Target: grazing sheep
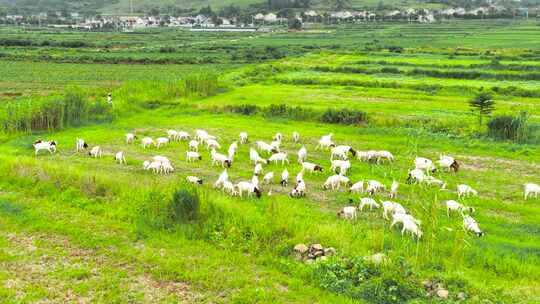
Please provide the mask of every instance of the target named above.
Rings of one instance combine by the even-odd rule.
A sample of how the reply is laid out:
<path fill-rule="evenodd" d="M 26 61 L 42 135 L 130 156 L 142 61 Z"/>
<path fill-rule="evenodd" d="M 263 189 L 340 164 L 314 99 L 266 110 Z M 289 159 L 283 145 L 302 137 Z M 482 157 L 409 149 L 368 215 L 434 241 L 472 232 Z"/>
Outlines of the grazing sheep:
<path fill-rule="evenodd" d="M 214 184 L 214 188 L 218 188 L 225 185 L 223 184 L 228 181 L 229 177 L 227 170 L 226 168 L 219 176 L 217 180 Z"/>
<path fill-rule="evenodd" d="M 293 189 L 291 190 L 290 195 L 292 197 L 297 198 L 304 197 L 306 192 L 306 185 L 304 181 L 303 180 L 299 180 Z"/>
<path fill-rule="evenodd" d="M 280 161 L 283 166 L 285 163 L 285 161 L 288 165 L 289 163 L 288 157 L 286 152 L 280 152 L 272 155 L 268 160 L 269 162 L 273 162 L 272 161 L 276 164 Z"/>
<path fill-rule="evenodd" d="M 337 171 L 335 172 L 343 175 L 347 175 L 346 174 L 348 170 L 351 166 L 350 161 L 346 160 L 332 160 L 331 163 L 331 171 Z M 338 173 L 337 168 L 339 168 L 339 172 Z"/>
<path fill-rule="evenodd" d="M 387 214 L 392 214 L 399 213 L 406 214 L 406 211 L 404 207 L 400 204 L 395 202 L 389 201 L 382 201 L 381 203 L 383 207 L 383 218 L 387 220 L 389 219 Z"/>
<path fill-rule="evenodd" d="M 336 157 L 340 159 L 347 160 L 348 158 L 348 153 L 352 153 L 350 154 L 354 157 L 356 157 L 357 153 L 352 147 L 343 145 L 339 145 L 341 146 L 336 146 L 331 149 L 331 158 L 329 159 L 333 160 L 335 156 Z"/>
<path fill-rule="evenodd" d="M 263 182 L 266 184 L 270 184 L 274 178 L 274 174 L 273 172 L 269 172 L 265 174 L 263 178 Z"/>
<path fill-rule="evenodd" d="M 154 172 L 156 174 L 160 173 L 162 168 L 162 163 L 157 161 L 149 162 L 151 161 L 144 161 L 143 165 L 143 169 L 146 170 L 150 170 Z"/>
<path fill-rule="evenodd" d="M 206 146 L 208 150 L 215 149 L 221 149 L 221 145 L 216 141 L 218 140 L 212 139 L 211 138 L 206 140 Z"/>
<path fill-rule="evenodd" d="M 125 134 L 125 136 L 126 144 L 130 144 L 134 142 L 136 138 L 137 138 L 135 134 L 131 133 L 129 133 Z"/>
<path fill-rule="evenodd" d="M 37 140 L 33 145 L 35 151 L 35 155 L 37 156 L 39 152 L 39 151 L 44 150 L 48 151 L 51 154 L 55 152 L 56 152 L 56 148 L 57 144 L 56 141 L 46 141 Z"/>
<path fill-rule="evenodd" d="M 467 215 L 466 214 L 463 218 L 463 227 L 465 231 L 474 233 L 475 234 L 479 237 L 483 236 L 485 233 L 481 231 L 477 222 L 471 216 Z"/>
<path fill-rule="evenodd" d="M 416 222 L 412 220 L 407 220 L 407 219 L 402 222 L 403 223 L 403 227 L 401 231 L 401 233 L 403 236 L 405 232 L 409 232 L 410 233 L 418 239 L 420 239 L 422 235 L 422 232 Z"/>
<path fill-rule="evenodd" d="M 524 196 L 525 200 L 529 198 L 530 197 L 534 196 L 534 198 L 538 198 L 538 196 L 540 193 L 540 187 L 538 184 L 530 183 L 526 183 L 524 186 Z"/>
<path fill-rule="evenodd" d="M 199 140 L 202 140 L 208 137 L 209 137 L 209 135 L 206 131 L 201 129 L 197 129 L 195 132 L 196 136 L 194 137 Z"/>
<path fill-rule="evenodd" d="M 297 154 L 298 158 L 298 163 L 302 164 L 304 162 L 307 160 L 307 150 L 304 145 L 298 150 Z"/>
<path fill-rule="evenodd" d="M 261 158 L 257 151 L 252 148 L 250 148 L 250 152 L 249 153 L 250 157 L 250 161 L 256 164 L 259 163 L 266 164 L 269 162 L 265 159 Z"/>
<path fill-rule="evenodd" d="M 257 141 L 256 143 L 257 149 L 263 152 L 265 152 L 268 154 L 277 153 L 280 151 L 270 144 L 267 143 L 263 141 Z"/>
<path fill-rule="evenodd" d="M 197 185 L 201 185 L 203 184 L 203 180 L 201 178 L 194 176 L 187 176 L 186 179 L 188 183 L 196 184 Z"/>
<path fill-rule="evenodd" d="M 427 172 L 435 173 L 436 172 L 436 168 L 431 160 L 426 158 L 420 157 L 416 157 L 414 161 L 415 167 L 417 169 Z"/>
<path fill-rule="evenodd" d="M 100 147 L 101 146 L 94 146 L 88 153 L 91 157 L 98 158 L 98 157 L 101 158 L 102 156 L 102 151 Z"/>
<path fill-rule="evenodd" d="M 241 132 L 239 135 L 239 140 L 240 144 L 246 144 L 248 141 L 248 133 L 246 132 Z"/>
<path fill-rule="evenodd" d="M 280 184 L 284 187 L 286 187 L 288 185 L 289 173 L 287 169 L 286 168 L 282 171 L 281 175 L 281 179 Z"/>
<path fill-rule="evenodd" d="M 175 130 L 167 130 L 167 137 L 172 141 L 177 141 L 178 139 L 178 132 Z"/>
<path fill-rule="evenodd" d="M 149 137 L 145 137 L 141 139 L 141 144 L 144 149 L 153 145 L 155 145 L 155 143 L 153 139 Z"/>
<path fill-rule="evenodd" d="M 274 135 L 273 140 L 276 141 L 281 142 L 283 138 L 283 135 L 279 132 L 278 132 Z"/>
<path fill-rule="evenodd" d="M 241 181 L 236 186 L 237 190 L 238 188 L 238 193 L 240 197 L 242 197 L 244 192 L 247 193 L 248 198 L 249 197 L 254 194 L 255 194 L 257 198 L 260 198 L 262 194 L 258 187 L 254 184 L 250 182 Z"/>
<path fill-rule="evenodd" d="M 469 186 L 464 184 L 461 184 L 457 186 L 457 190 L 458 198 L 460 198 L 472 195 L 473 196 L 477 196 L 478 194 L 478 192 L 476 190 Z"/>
<path fill-rule="evenodd" d="M 353 206 L 347 206 L 342 208 L 338 211 L 337 216 L 346 219 L 356 219 L 357 217 L 357 208 Z"/>
<path fill-rule="evenodd" d="M 442 189 L 446 189 L 446 183 L 443 181 L 439 179 L 435 178 L 431 176 L 425 176 L 423 180 L 422 179 L 422 183 L 429 185 L 437 185 Z"/>
<path fill-rule="evenodd" d="M 198 160 L 202 160 L 202 156 L 197 152 L 193 151 L 186 151 L 186 161 L 188 162 L 192 162 Z"/>
<path fill-rule="evenodd" d="M 412 221 L 418 225 L 421 225 L 421 221 L 416 219 L 411 215 L 403 213 L 393 213 L 392 216 L 392 222 L 390 226 L 390 228 L 399 223 L 403 223 L 402 224 L 406 221 Z"/>
<path fill-rule="evenodd" d="M 126 164 L 126 161 L 125 156 L 123 151 L 120 151 L 116 153 L 114 158 L 116 162 L 118 162 L 120 164 Z"/>
<path fill-rule="evenodd" d="M 220 153 L 217 153 L 215 149 L 212 149 L 211 153 L 212 165 L 216 165 L 218 164 L 222 166 L 223 167 L 231 167 L 231 163 L 227 156 L 224 155 Z"/>
<path fill-rule="evenodd" d="M 254 168 L 254 171 L 253 172 L 255 176 L 257 176 L 261 174 L 262 174 L 263 170 L 263 168 L 261 164 L 259 163 L 257 163 Z"/>
<path fill-rule="evenodd" d="M 198 151 L 199 142 L 196 140 L 191 140 L 188 145 L 188 149 L 191 151 L 199 152 Z"/>
<path fill-rule="evenodd" d="M 162 163 L 170 163 L 170 161 L 167 157 L 158 155 L 152 157 L 152 160 L 155 161 Z"/>
<path fill-rule="evenodd" d="M 167 145 L 169 142 L 169 138 L 163 137 L 158 137 L 156 140 L 156 146 L 158 149 L 162 146 Z"/>
<path fill-rule="evenodd" d="M 357 159 L 364 162 L 369 162 L 376 161 L 377 159 L 377 151 L 373 150 L 368 150 L 370 151 L 358 151 L 357 154 Z"/>
<path fill-rule="evenodd" d="M 367 187 L 366 191 L 369 195 L 373 195 L 378 192 L 383 191 L 387 188 L 381 183 L 375 180 L 369 180 L 367 183 Z"/>
<path fill-rule="evenodd" d="M 232 143 L 231 144 L 228 149 L 228 155 L 230 161 L 231 159 L 231 163 L 234 159 L 234 155 L 235 156 L 238 145 L 236 141 Z"/>
<path fill-rule="evenodd" d="M 407 183 L 418 183 L 422 182 L 425 178 L 426 176 L 423 170 L 419 169 L 414 169 L 408 172 Z"/>
<path fill-rule="evenodd" d="M 372 210 L 373 208 L 377 209 L 381 206 L 373 199 L 368 197 L 364 198 L 361 198 L 360 201 L 359 210 L 362 211 L 365 206 L 369 206 L 369 209 Z"/>
<path fill-rule="evenodd" d="M 298 182 L 303 181 L 304 169 L 302 169 L 296 176 L 296 183 L 300 183 Z"/>
<path fill-rule="evenodd" d="M 227 180 L 223 182 L 222 191 L 225 193 L 227 193 L 233 196 L 237 195 L 237 190 L 236 192 L 235 187 L 232 182 L 231 182 Z"/>
<path fill-rule="evenodd" d="M 251 183 L 256 186 L 258 187 L 259 185 L 259 180 L 257 175 L 253 175 L 255 176 L 252 176 Z"/>
<path fill-rule="evenodd" d="M 452 170 L 455 172 L 457 172 L 459 170 L 460 166 L 458 162 L 452 157 L 443 155 L 441 155 L 439 160 L 437 162 L 440 167 L 444 169 Z"/>
<path fill-rule="evenodd" d="M 384 160 L 386 160 L 390 162 L 393 162 L 395 159 L 392 153 L 388 151 L 383 150 L 381 151 L 376 151 L 374 157 L 376 158 L 376 162 L 379 163 L 380 163 Z"/>
<path fill-rule="evenodd" d="M 394 180 L 391 185 L 390 196 L 390 198 L 396 198 L 398 189 L 399 188 L 399 184 L 398 182 Z"/>
<path fill-rule="evenodd" d="M 298 143 L 300 139 L 300 134 L 296 131 L 295 130 L 292 134 L 293 141 L 294 143 Z"/>
<path fill-rule="evenodd" d="M 161 164 L 161 167 L 164 174 L 168 174 L 174 172 L 175 169 L 174 168 L 170 162 L 166 162 Z"/>
<path fill-rule="evenodd" d="M 352 193 L 363 193 L 364 191 L 364 181 L 360 181 L 355 183 L 349 188 L 349 192 Z"/>
<path fill-rule="evenodd" d="M 449 200 L 445 202 L 445 203 L 447 211 L 447 216 L 450 217 L 450 213 L 453 211 L 457 211 L 461 213 L 462 214 L 467 211 L 474 213 L 474 208 L 472 207 L 468 207 L 464 206 L 458 202 L 454 200 Z"/>
<path fill-rule="evenodd" d="M 190 138 L 190 134 L 187 132 L 183 131 L 179 131 L 178 130 L 177 135 L 178 140 L 185 141 L 189 139 Z"/>
<path fill-rule="evenodd" d="M 341 186 L 342 185 L 346 185 L 350 184 L 350 179 L 340 174 L 338 175 L 333 175 L 327 178 L 326 182 L 324 183 L 322 188 L 325 190 L 331 189 L 332 190 L 339 190 Z"/>
<path fill-rule="evenodd" d="M 79 152 L 85 150 L 87 147 L 88 149 L 88 144 L 83 140 L 85 139 L 77 138 L 76 143 L 76 152 Z"/>
<path fill-rule="evenodd" d="M 330 134 L 322 136 L 319 141 L 317 147 L 316 145 L 316 150 L 321 149 L 327 149 L 335 146 L 334 141 L 333 143 L 332 138 L 333 134 L 331 132 Z"/>
<path fill-rule="evenodd" d="M 315 171 L 322 172 L 323 170 L 323 168 L 319 165 L 312 163 L 307 162 L 303 162 L 302 165 L 303 170 L 305 170 L 311 172 L 317 172 Z"/>

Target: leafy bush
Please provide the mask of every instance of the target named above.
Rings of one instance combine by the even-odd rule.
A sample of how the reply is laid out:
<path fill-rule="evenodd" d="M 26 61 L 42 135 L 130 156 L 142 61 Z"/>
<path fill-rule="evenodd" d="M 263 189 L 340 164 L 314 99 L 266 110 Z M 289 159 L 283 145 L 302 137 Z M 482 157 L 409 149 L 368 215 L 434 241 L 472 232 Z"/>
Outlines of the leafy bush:
<path fill-rule="evenodd" d="M 347 124 L 345 125 L 358 124 L 363 123 L 367 121 L 367 114 L 364 112 L 345 109 L 338 110 L 332 109 L 327 109 L 322 115 L 320 120 L 325 123 L 340 124 Z"/>
<path fill-rule="evenodd" d="M 173 222 L 187 222 L 192 221 L 197 219 L 199 215 L 200 205 L 200 201 L 199 196 L 196 190 L 179 189 L 174 192 L 170 205 L 169 203 L 169 213 Z"/>
<path fill-rule="evenodd" d="M 343 294 L 352 298 L 365 300 L 370 303 L 404 303 L 411 300 L 420 298 L 424 295 L 420 283 L 409 266 L 403 262 L 392 264 L 378 265 L 365 261 L 363 257 L 357 257 L 353 259 L 332 259 L 327 262 L 317 264 L 312 274 L 315 282 L 321 287 L 336 293 Z"/>
<path fill-rule="evenodd" d="M 241 104 L 243 105 L 228 105 L 223 108 L 227 112 L 240 114 L 250 116 L 256 114 L 259 110 L 259 108 L 255 105 L 245 104 Z"/>
<path fill-rule="evenodd" d="M 503 115 L 492 118 L 488 123 L 488 135 L 494 138 L 504 140 L 510 140 L 518 142 L 523 142 L 527 141 L 529 133 L 528 120 L 528 116 L 527 112 L 523 111 L 517 116 Z"/>
<path fill-rule="evenodd" d="M 264 109 L 264 117 L 281 117 L 288 118 L 296 120 L 308 120 L 315 117 L 317 115 L 312 110 L 298 106 L 291 107 L 285 104 L 271 104 L 270 106 Z"/>

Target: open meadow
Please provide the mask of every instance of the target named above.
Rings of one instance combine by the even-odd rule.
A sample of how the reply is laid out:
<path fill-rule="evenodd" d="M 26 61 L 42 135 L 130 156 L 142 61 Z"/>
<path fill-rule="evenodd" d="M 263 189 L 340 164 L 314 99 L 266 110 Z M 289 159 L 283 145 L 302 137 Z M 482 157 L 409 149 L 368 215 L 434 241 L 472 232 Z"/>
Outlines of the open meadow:
<path fill-rule="evenodd" d="M 524 198 L 524 183 L 540 184 L 540 28 L 534 22 L 474 21 L 457 23 L 315 27 L 302 32 L 201 34 L 182 30 L 152 30 L 129 33 L 85 33 L 57 30 L 0 28 L 0 76 L 0 303 L 9 303 L 421 303 L 540 303 L 540 197 Z M 259 141 L 272 142 L 277 132 L 283 135 L 279 149 L 287 154 L 289 163 L 265 163 L 258 179 L 261 198 L 233 195 L 213 185 L 225 168 L 212 164 L 212 151 L 205 146 L 208 140 L 199 139 L 200 160 L 187 162 L 188 143 L 200 128 L 209 132 L 222 147 L 216 151 L 227 155 L 230 143 L 239 142 L 227 176 L 233 184 L 252 181 L 254 166 L 249 154 Z M 400 224 L 391 227 L 381 208 L 357 210 L 353 220 L 336 215 L 345 206 L 356 206 L 367 196 L 378 202 L 397 201 L 418 221 L 421 237 L 402 233 Z M 336 145 L 350 145 L 357 153 L 348 154 L 351 167 L 345 174 L 350 182 L 333 191 L 322 186 L 334 174 L 329 149 L 317 148 L 322 136 L 329 134 Z M 417 156 L 432 159 L 439 170 L 425 172 L 428 181 L 440 180 L 443 186 L 408 178 Z M 189 132 L 190 140 L 173 140 L 160 147 L 142 147 L 143 138 L 168 138 L 168 130 Z M 142 164 L 157 155 L 168 158 L 175 171 L 154 173 Z M 469 102 L 486 95 L 495 107 L 481 121 Z M 375 180 L 386 186 L 382 191 L 355 193 L 349 191 L 350 184 Z M 322 172 L 303 172 L 296 153 L 305 146 L 308 161 L 322 166 Z M 360 158 L 367 151 L 391 151 L 394 161 Z M 446 170 L 436 162 L 444 154 L 460 163 L 457 172 Z M 37 139 L 56 141 L 55 152 L 34 151 Z M 483 235 L 463 228 L 464 213 L 474 217 Z M 297 244 L 321 244 L 328 252 L 319 252 L 301 253 Z M 457 189 L 462 183 L 473 188 L 478 194 L 458 198 Z M 455 200 L 469 208 L 447 214 L 447 200 Z M 306 185 L 305 196 L 291 195 L 300 183 Z M 75 140 L 83 138 L 88 147 L 77 153 Z M 279 184 L 284 168 L 289 172 L 288 185 Z M 188 175 L 202 179 L 202 186 L 186 182 Z M 114 160 L 120 150 L 125 157 L 125 165 Z M 137 136 L 132 144 L 125 141 L 127 132 Z M 240 132 L 248 132 L 248 142 L 240 143 Z M 102 157 L 88 155 L 98 145 Z M 396 194 L 389 191 L 394 181 L 400 184 Z M 262 178 L 269 172 L 275 173 L 268 184 Z M 510 121 L 500 132 L 499 121 Z M 260 157 L 269 158 L 271 154 L 259 150 Z M 293 141 L 293 132 L 299 132 L 299 141 Z M 302 182 L 295 181 L 302 171 Z"/>

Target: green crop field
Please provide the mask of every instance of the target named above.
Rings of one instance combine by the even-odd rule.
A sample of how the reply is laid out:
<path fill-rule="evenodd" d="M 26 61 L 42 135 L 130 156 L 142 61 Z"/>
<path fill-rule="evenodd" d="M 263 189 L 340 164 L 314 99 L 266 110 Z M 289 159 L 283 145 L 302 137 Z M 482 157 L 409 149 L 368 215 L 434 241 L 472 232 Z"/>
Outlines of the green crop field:
<path fill-rule="evenodd" d="M 524 199 L 524 183 L 540 184 L 540 40 L 535 23 L 492 20 L 419 25 L 381 24 L 308 28 L 305 32 L 239 33 L 220 34 L 158 29 L 121 33 L 86 33 L 48 29 L 4 27 L 0 31 L 0 303 L 524 303 L 540 302 L 540 198 Z M 254 169 L 248 154 L 260 139 L 269 143 L 278 131 L 284 136 L 280 149 L 288 154 L 289 164 L 263 164 L 263 175 L 272 171 L 275 176 L 268 185 L 259 176 L 262 198 L 233 196 L 212 186 L 224 168 L 212 165 L 211 153 L 202 142 L 199 149 L 202 160 L 186 162 L 187 141 L 173 141 L 162 147 L 143 148 L 140 139 L 166 137 L 168 129 L 188 131 L 193 137 L 199 128 L 217 137 L 221 154 L 246 131 L 250 141 L 239 145 L 228 173 L 230 182 L 251 181 Z M 343 206 L 356 206 L 369 193 L 350 193 L 345 185 L 338 190 L 323 190 L 323 184 L 332 173 L 329 150 L 315 148 L 321 136 L 331 133 L 336 144 L 350 146 L 359 151 L 386 150 L 395 155 L 395 162 L 366 162 L 351 156 L 351 168 L 346 174 L 351 182 L 378 180 L 388 188 L 371 196 L 378 202 L 390 200 L 400 203 L 420 224 L 421 238 L 401 234 L 401 224 L 391 227 L 380 209 L 358 211 L 357 219 L 347 220 L 335 215 Z M 444 187 L 406 182 L 416 156 L 438 160 L 442 154 L 454 157 L 461 164 L 458 172 L 439 169 L 432 176 L 445 182 Z M 324 172 L 305 173 L 306 196 L 299 198 L 289 196 L 301 167 L 296 152 L 304 145 L 308 152 L 308 161 L 321 165 Z M 469 212 L 485 234 L 481 237 L 464 230 L 460 212 L 447 215 L 446 200 L 456 200 L 475 209 Z M 300 243 L 333 247 L 337 253 L 313 260 L 301 261 L 293 248 Z M 159 175 L 143 168 L 143 162 L 157 155 L 169 158 L 175 172 Z M 488 95 L 494 109 L 480 118 L 469 102 Z M 38 139 L 57 141 L 57 152 L 34 155 L 33 143 Z M 458 199 L 457 185 L 465 183 L 478 191 L 478 195 Z M 77 137 L 84 139 L 90 148 L 79 153 L 75 150 Z M 285 167 L 290 174 L 288 186 L 278 182 Z M 87 153 L 98 145 L 104 156 L 95 159 Z M 187 184 L 186 176 L 199 176 L 203 185 Z M 396 198 L 390 198 L 389 188 L 395 180 L 399 185 Z M 113 157 L 123 150 L 127 163 L 120 166 Z M 134 143 L 125 142 L 126 132 L 138 136 Z M 300 134 L 299 143 L 291 140 L 294 131 Z M 108 93 L 112 93 L 112 106 L 106 102 Z M 382 254 L 382 263 L 372 260 Z"/>

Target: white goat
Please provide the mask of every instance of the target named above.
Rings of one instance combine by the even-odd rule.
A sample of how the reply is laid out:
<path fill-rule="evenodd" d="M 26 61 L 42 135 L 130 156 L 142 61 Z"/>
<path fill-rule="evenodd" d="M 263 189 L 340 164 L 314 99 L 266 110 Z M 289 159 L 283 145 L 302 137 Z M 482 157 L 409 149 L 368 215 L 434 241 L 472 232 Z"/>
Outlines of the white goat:
<path fill-rule="evenodd" d="M 202 160 L 202 156 L 197 152 L 193 151 L 186 151 L 186 161 L 189 162 L 193 162 L 197 160 Z"/>
<path fill-rule="evenodd" d="M 241 132 L 239 135 L 239 140 L 240 144 L 246 144 L 248 141 L 248 133 L 246 132 Z"/>
<path fill-rule="evenodd" d="M 141 144 L 144 149 L 153 145 L 155 145 L 155 143 L 153 139 L 149 137 L 145 137 L 141 139 Z"/>
<path fill-rule="evenodd" d="M 286 152 L 280 152 L 272 155 L 268 160 L 269 162 L 273 162 L 272 161 L 276 164 L 280 161 L 283 166 L 285 163 L 289 164 L 288 156 Z"/>
<path fill-rule="evenodd" d="M 235 141 L 229 145 L 228 152 L 228 156 L 230 161 L 231 159 L 231 163 L 234 159 L 234 157 L 236 153 L 236 151 L 238 147 L 238 143 Z"/>
<path fill-rule="evenodd" d="M 125 156 L 123 151 L 120 151 L 116 153 L 114 158 L 116 162 L 118 162 L 120 164 L 127 164 L 126 161 Z"/>
<path fill-rule="evenodd" d="M 340 159 L 347 160 L 348 158 L 348 153 L 352 153 L 350 154 L 354 157 L 356 157 L 357 152 L 351 147 L 350 146 L 340 145 L 341 146 L 336 146 L 331 149 L 331 155 L 330 159 L 333 160 L 335 156 L 336 157 Z"/>
<path fill-rule="evenodd" d="M 300 163 L 300 164 L 306 161 L 307 159 L 307 149 L 303 146 L 298 150 L 297 154 L 298 158 L 298 163 Z"/>
<path fill-rule="evenodd" d="M 268 162 L 267 160 L 262 158 L 255 149 L 251 148 L 249 153 L 250 157 L 250 161 L 256 164 L 259 163 L 267 164 Z"/>
<path fill-rule="evenodd" d="M 183 131 L 179 131 L 178 130 L 177 135 L 178 140 L 182 140 L 185 141 L 189 139 L 190 138 L 190 134 L 187 132 Z"/>
<path fill-rule="evenodd" d="M 263 178 L 263 182 L 266 184 L 270 184 L 273 180 L 274 178 L 274 174 L 273 172 L 269 172 L 265 174 Z"/>
<path fill-rule="evenodd" d="M 98 158 L 98 157 L 101 158 L 102 156 L 102 151 L 100 147 L 101 146 L 94 146 L 88 153 L 91 157 Z"/>
<path fill-rule="evenodd" d="M 254 168 L 254 172 L 253 170 L 254 175 L 258 176 L 258 175 L 262 174 L 263 170 L 263 168 L 261 164 L 259 163 L 257 163 Z"/>
<path fill-rule="evenodd" d="M 332 160 L 331 163 L 331 170 L 334 171 L 336 171 L 338 167 L 339 169 L 339 174 L 346 175 L 346 174 L 349 168 L 350 170 L 351 164 L 349 160 Z"/>
<path fill-rule="evenodd" d="M 467 215 L 466 214 L 463 218 L 463 227 L 465 231 L 474 233 L 475 234 L 479 237 L 483 236 L 485 234 L 484 233 L 479 227 L 478 223 L 471 216 Z"/>
<path fill-rule="evenodd" d="M 298 143 L 300 139 L 300 134 L 296 131 L 295 130 L 292 134 L 293 141 L 294 143 Z"/>
<path fill-rule="evenodd" d="M 417 219 L 415 219 L 412 215 L 403 213 L 393 213 L 392 216 L 392 222 L 390 226 L 391 228 L 395 225 L 399 223 L 403 223 L 402 224 L 406 221 L 412 221 L 418 225 L 422 224 L 421 223 L 421 221 Z"/>
<path fill-rule="evenodd" d="M 323 168 L 319 165 L 313 163 L 307 162 L 303 162 L 302 165 L 303 170 L 311 172 L 315 172 L 317 171 L 322 172 L 323 170 Z"/>
<path fill-rule="evenodd" d="M 291 191 L 290 194 L 291 197 L 297 197 L 295 198 L 304 197 L 306 193 L 306 185 L 304 181 L 302 180 L 298 180 L 295 186 Z"/>
<path fill-rule="evenodd" d="M 530 197 L 538 198 L 538 196 L 540 193 L 540 185 L 532 183 L 526 183 L 524 186 L 524 196 L 525 200 L 529 198 Z"/>
<path fill-rule="evenodd" d="M 216 139 L 213 139 L 211 138 L 206 140 L 206 145 L 207 149 L 221 149 L 221 146 Z"/>
<path fill-rule="evenodd" d="M 242 181 L 235 186 L 238 190 L 239 196 L 242 197 L 244 192 L 248 194 L 246 195 L 249 197 L 254 194 L 255 194 L 257 198 L 261 198 L 261 192 L 257 186 L 250 182 Z"/>
<path fill-rule="evenodd" d="M 334 141 L 333 143 L 332 138 L 333 134 L 331 132 L 330 134 L 322 136 L 319 141 L 317 147 L 316 145 L 316 149 L 327 149 L 332 147 L 335 146 Z"/>
<path fill-rule="evenodd" d="M 281 179 L 280 183 L 283 187 L 287 186 L 289 177 L 289 173 L 287 169 L 286 168 L 282 171 L 281 175 Z"/>
<path fill-rule="evenodd" d="M 399 184 L 398 182 L 394 180 L 391 185 L 390 196 L 390 198 L 396 198 L 399 186 Z"/>
<path fill-rule="evenodd" d="M 159 150 L 160 147 L 168 144 L 170 140 L 168 139 L 170 138 L 164 137 L 158 137 L 156 140 L 156 146 Z"/>
<path fill-rule="evenodd" d="M 77 138 L 76 143 L 76 152 L 79 152 L 85 150 L 87 147 L 88 149 L 88 144 L 83 140 L 85 139 Z"/>
<path fill-rule="evenodd" d="M 401 233 L 403 236 L 405 232 L 409 232 L 410 233 L 418 239 L 420 239 L 422 235 L 422 232 L 419 227 L 415 221 L 406 219 L 406 220 L 403 221 L 403 227 L 401 231 Z"/>
<path fill-rule="evenodd" d="M 467 207 L 454 200 L 449 200 L 445 202 L 445 203 L 447 211 L 447 216 L 450 217 L 450 213 L 453 211 L 457 211 L 461 213 L 462 214 L 467 211 L 472 212 L 474 212 L 474 208 L 472 207 Z"/>
<path fill-rule="evenodd" d="M 187 176 L 186 178 L 187 182 L 192 184 L 201 185 L 203 184 L 203 180 L 201 178 L 194 176 Z"/>
<path fill-rule="evenodd" d="M 223 155 L 225 154 L 217 153 L 215 149 L 212 149 L 211 152 L 212 165 L 220 165 L 223 167 L 231 167 L 231 163 L 227 156 Z"/>
<path fill-rule="evenodd" d="M 363 193 L 364 191 L 364 180 L 357 182 L 352 185 L 349 189 L 349 192 L 352 193 Z"/>
<path fill-rule="evenodd" d="M 386 188 L 383 184 L 378 181 L 374 180 L 369 180 L 367 183 L 367 187 L 366 191 L 369 195 L 373 195 L 378 192 L 384 191 Z"/>
<path fill-rule="evenodd" d="M 190 140 L 189 144 L 188 145 L 188 149 L 191 151 L 199 152 L 198 151 L 199 142 L 196 140 Z"/>
<path fill-rule="evenodd" d="M 365 206 L 368 206 L 371 211 L 373 208 L 377 209 L 381 206 L 373 199 L 368 197 L 364 198 L 361 198 L 360 201 L 359 210 L 362 211 Z"/>
<path fill-rule="evenodd" d="M 350 179 L 340 174 L 336 175 L 333 175 L 327 178 L 326 182 L 323 185 L 323 189 L 326 190 L 330 189 L 333 190 L 339 190 L 342 185 L 345 185 L 350 184 Z"/>
<path fill-rule="evenodd" d="M 440 155 L 440 159 L 437 162 L 440 167 L 444 169 L 452 170 L 455 172 L 457 172 L 458 171 L 460 166 L 458 162 L 452 157 L 443 155 Z"/>
<path fill-rule="evenodd" d="M 35 151 L 35 155 L 38 155 L 39 151 L 43 150 L 47 151 L 51 154 L 55 152 L 56 152 L 56 148 L 57 144 L 56 141 L 45 141 L 37 140 L 33 145 Z"/>
<path fill-rule="evenodd" d="M 392 162 L 395 160 L 394 156 L 391 152 L 383 150 L 381 151 L 376 151 L 375 153 L 376 161 L 377 163 L 381 163 L 384 160 L 388 160 L 386 161 Z"/>
<path fill-rule="evenodd" d="M 342 208 L 338 211 L 337 216 L 340 217 L 347 219 L 356 219 L 357 217 L 357 208 L 353 206 L 347 206 Z"/>
<path fill-rule="evenodd" d="M 395 202 L 389 201 L 383 201 L 381 203 L 383 207 L 383 218 L 387 220 L 389 219 L 388 216 L 390 214 L 401 213 L 405 214 L 406 212 L 405 208 L 400 204 Z"/>
<path fill-rule="evenodd" d="M 426 158 L 420 157 L 416 157 L 414 161 L 415 167 L 417 169 L 427 172 L 435 173 L 436 172 L 436 168 L 431 160 Z"/>
<path fill-rule="evenodd" d="M 464 184 L 461 184 L 457 186 L 457 190 L 458 198 L 460 198 L 472 195 L 473 196 L 477 196 L 478 194 L 478 192 L 476 190 L 469 186 Z"/>
<path fill-rule="evenodd" d="M 134 142 L 136 138 L 137 138 L 135 134 L 131 133 L 126 133 L 125 136 L 126 144 L 130 144 Z"/>
<path fill-rule="evenodd" d="M 228 181 L 229 180 L 229 176 L 226 168 L 219 176 L 217 180 L 214 184 L 214 187 L 217 188 L 224 186 L 224 183 Z"/>
<path fill-rule="evenodd" d="M 257 141 L 256 144 L 258 150 L 261 151 L 265 152 L 268 154 L 276 153 L 279 152 L 278 149 L 270 144 L 267 143 L 263 141 Z"/>

